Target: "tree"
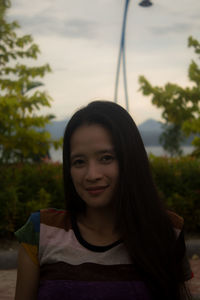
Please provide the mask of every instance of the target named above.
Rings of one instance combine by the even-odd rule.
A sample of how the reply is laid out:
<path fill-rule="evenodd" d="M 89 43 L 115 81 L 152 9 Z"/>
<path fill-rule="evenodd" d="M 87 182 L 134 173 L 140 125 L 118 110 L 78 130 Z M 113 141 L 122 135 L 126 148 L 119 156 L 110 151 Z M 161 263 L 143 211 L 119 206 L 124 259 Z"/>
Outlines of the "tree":
<path fill-rule="evenodd" d="M 192 143 L 195 148 L 194 154 L 200 157 L 200 113 L 200 69 L 196 62 L 192 60 L 189 66 L 188 73 L 189 80 L 193 83 L 193 87 L 187 87 L 183 88 L 176 84 L 168 83 L 163 87 L 155 86 L 153 87 L 144 76 L 140 76 L 139 79 L 140 89 L 144 95 L 150 95 L 152 96 L 151 100 L 153 104 L 162 109 L 162 116 L 166 122 L 167 131 L 164 132 L 161 138 L 161 141 L 165 149 L 174 155 L 174 151 L 179 154 L 180 147 L 180 143 L 184 137 L 194 133 L 195 137 Z M 190 36 L 188 39 L 188 47 L 192 47 L 197 55 L 200 55 L 200 44 L 197 40 Z M 171 140 L 171 134 L 174 128 L 174 136 Z M 165 146 L 170 144 L 171 150 Z"/>
<path fill-rule="evenodd" d="M 182 150 L 180 145 L 183 140 L 184 142 L 185 137 L 183 134 L 183 133 L 180 126 L 175 124 L 169 124 L 167 123 L 162 126 L 164 130 L 161 135 L 159 139 L 161 144 L 166 151 L 169 152 L 171 157 L 178 155 L 179 157 L 182 153 Z"/>
<path fill-rule="evenodd" d="M 38 66 L 29 66 L 23 63 L 25 59 L 36 60 L 40 51 L 38 46 L 33 42 L 33 38 L 29 35 L 19 36 L 17 31 L 20 27 L 16 21 L 9 23 L 6 18 L 7 9 L 11 6 L 10 0 L 0 0 L 0 161 L 3 163 L 7 162 L 26 161 L 33 161 L 38 156 L 45 156 L 48 152 L 50 147 L 53 146 L 57 148 L 61 145 L 61 141 L 52 140 L 51 136 L 45 129 L 45 125 L 51 121 L 54 117 L 53 115 L 39 116 L 35 113 L 42 107 L 50 107 L 51 98 L 46 91 L 37 90 L 44 85 L 37 79 L 44 77 L 46 73 L 51 71 L 49 64 Z"/>

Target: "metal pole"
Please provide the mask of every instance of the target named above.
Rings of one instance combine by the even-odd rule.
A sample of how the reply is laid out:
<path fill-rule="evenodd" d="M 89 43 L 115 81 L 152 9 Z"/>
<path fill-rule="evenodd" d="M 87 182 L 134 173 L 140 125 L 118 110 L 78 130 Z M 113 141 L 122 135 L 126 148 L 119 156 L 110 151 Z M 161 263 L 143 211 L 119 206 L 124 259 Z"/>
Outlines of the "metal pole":
<path fill-rule="evenodd" d="M 127 110 L 129 109 L 128 104 L 128 99 L 127 82 L 126 75 L 125 56 L 125 36 L 126 24 L 127 14 L 129 2 L 131 0 L 126 0 L 124 12 L 122 30 L 121 37 L 119 54 L 118 59 L 117 69 L 116 76 L 115 85 L 114 100 L 117 104 L 118 87 L 119 81 L 119 77 L 121 60 L 122 54 L 123 56 L 123 71 L 124 83 L 124 87 L 126 102 L 126 106 Z"/>
<path fill-rule="evenodd" d="M 127 16 L 128 7 L 129 1 L 127 2 L 126 0 L 125 12 L 124 16 L 123 29 L 124 27 L 123 36 L 123 58 L 122 56 L 123 62 L 123 71 L 124 87 L 125 96 L 126 104 L 126 108 L 128 112 L 129 110 L 129 106 L 128 93 L 127 84 L 126 67 L 125 50 L 125 32 Z"/>
<path fill-rule="evenodd" d="M 128 92 L 127 83 L 126 68 L 125 52 L 125 46 L 124 44 L 123 59 L 123 70 L 124 86 L 125 97 L 126 105 L 126 109 L 129 113 L 129 105 Z"/>
<path fill-rule="evenodd" d="M 125 95 L 126 107 L 127 111 L 129 111 L 129 107 L 128 90 L 127 83 L 126 68 L 125 49 L 125 40 L 126 24 L 129 1 L 131 0 L 126 0 L 125 4 L 122 29 L 121 37 L 119 54 L 118 59 L 116 76 L 114 94 L 114 102 L 117 103 L 118 90 L 119 80 L 120 67 L 121 63 L 121 59 L 122 59 L 123 69 L 123 73 L 124 89 Z M 152 5 L 152 2 L 149 0 L 142 0 L 139 4 L 139 5 L 144 7 L 148 7 Z"/>

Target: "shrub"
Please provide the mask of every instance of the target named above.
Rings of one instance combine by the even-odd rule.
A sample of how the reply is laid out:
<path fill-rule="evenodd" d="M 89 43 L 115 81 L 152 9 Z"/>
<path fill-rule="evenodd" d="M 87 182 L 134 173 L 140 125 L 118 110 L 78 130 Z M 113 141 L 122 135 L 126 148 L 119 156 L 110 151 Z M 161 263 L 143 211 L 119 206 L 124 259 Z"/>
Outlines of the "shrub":
<path fill-rule="evenodd" d="M 194 158 L 189 156 L 177 158 L 157 157 L 150 155 L 150 161 L 155 182 L 161 197 L 165 202 L 168 208 L 178 213 L 184 218 L 185 222 L 185 230 L 192 233 L 199 232 L 200 228 L 200 160 Z"/>
<path fill-rule="evenodd" d="M 31 212 L 48 207 L 65 208 L 62 175 L 62 165 L 57 163 L 41 163 L 39 164 L 28 164 L 0 165 L 0 236 L 4 236 L 14 231 L 25 223 Z M 158 157 L 150 155 L 150 163 L 154 179 L 159 193 L 167 205 L 168 209 L 175 211 L 183 217 L 185 221 L 185 228 L 188 233 L 196 233 L 200 231 L 200 160 L 189 157 L 176 158 Z"/>
<path fill-rule="evenodd" d="M 1 185 L 0 194 L 0 236 L 3 236 L 9 232 L 13 232 L 24 224 L 31 212 L 36 211 L 43 208 L 50 207 L 64 208 L 64 199 L 62 179 L 62 166 L 59 164 L 47 164 L 44 163 L 40 164 L 28 164 L 6 165 L 0 165 L 0 181 Z"/>

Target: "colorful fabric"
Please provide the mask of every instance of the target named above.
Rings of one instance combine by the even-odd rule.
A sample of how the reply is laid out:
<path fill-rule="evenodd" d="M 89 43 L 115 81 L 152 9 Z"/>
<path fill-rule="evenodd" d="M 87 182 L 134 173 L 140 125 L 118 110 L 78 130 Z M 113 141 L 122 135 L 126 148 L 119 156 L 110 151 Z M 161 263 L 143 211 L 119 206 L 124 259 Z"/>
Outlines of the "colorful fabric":
<path fill-rule="evenodd" d="M 110 299 L 138 300 L 140 299 L 147 300 L 151 299 L 147 287 L 136 271 L 123 244 L 120 240 L 108 246 L 94 246 L 86 242 L 81 236 L 74 217 L 70 216 L 68 211 L 53 209 L 46 209 L 32 214 L 26 224 L 16 232 L 17 239 L 22 243 L 33 262 L 40 266 L 40 283 L 38 296 L 38 300 L 55 300 L 59 299 L 82 300 L 103 300 Z M 170 216 L 176 224 L 177 236 L 180 232 L 182 227 L 182 219 L 178 219 L 177 215 L 172 213 Z M 188 275 L 188 264 L 186 267 Z"/>
<path fill-rule="evenodd" d="M 18 240 L 22 245 L 25 249 L 32 260 L 35 264 L 39 265 L 38 256 L 39 241 L 40 229 L 40 212 L 36 212 L 32 214 L 31 215 L 25 225 L 18 230 L 15 234 Z"/>

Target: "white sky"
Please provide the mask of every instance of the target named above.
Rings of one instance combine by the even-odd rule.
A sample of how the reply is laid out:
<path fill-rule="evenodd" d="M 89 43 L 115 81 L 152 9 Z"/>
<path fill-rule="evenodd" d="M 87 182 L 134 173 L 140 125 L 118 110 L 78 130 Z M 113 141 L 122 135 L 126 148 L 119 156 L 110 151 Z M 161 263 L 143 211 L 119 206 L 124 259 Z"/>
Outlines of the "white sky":
<path fill-rule="evenodd" d="M 53 99 L 51 110 L 46 109 L 41 111 L 55 114 L 57 119 L 63 119 L 70 115 L 78 108 L 95 99 L 102 99 L 113 100 L 116 70 L 125 0 L 33 0 L 12 0 L 12 6 L 9 10 L 9 17 L 20 22 L 22 34 L 31 34 L 41 50 L 41 54 L 35 64 L 39 65 L 49 63 L 53 72 L 44 77 L 45 88 Z M 187 77 L 187 69 L 192 57 L 196 59 L 191 48 L 187 48 L 187 41 L 189 34 L 200 40 L 200 0 L 151 0 L 155 4 L 149 8 L 143 8 L 137 4 L 141 1 L 130 0 L 127 22 L 126 35 L 126 51 L 127 73 L 130 113 L 138 124 L 149 118 L 161 120 L 161 111 L 151 104 L 150 98 L 143 96 L 139 90 L 138 79 L 139 75 L 143 75 L 154 85 L 162 85 L 168 82 L 173 82 L 185 86 L 189 84 Z M 122 76 L 121 76 L 119 92 L 119 104 L 125 106 Z"/>

